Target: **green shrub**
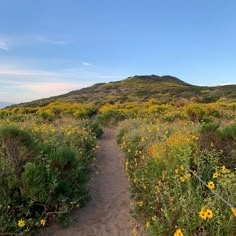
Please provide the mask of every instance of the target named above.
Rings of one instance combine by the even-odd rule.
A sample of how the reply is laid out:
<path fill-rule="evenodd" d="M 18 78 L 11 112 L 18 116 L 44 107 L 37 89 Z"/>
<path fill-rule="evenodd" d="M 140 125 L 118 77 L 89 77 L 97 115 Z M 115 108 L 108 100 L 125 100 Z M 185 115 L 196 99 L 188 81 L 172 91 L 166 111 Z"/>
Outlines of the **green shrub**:
<path fill-rule="evenodd" d="M 236 123 L 233 123 L 229 125 L 224 127 L 224 128 L 220 130 L 220 134 L 223 138 L 228 139 L 234 139 L 232 140 L 236 141 Z"/>
<path fill-rule="evenodd" d="M 118 122 L 123 120 L 125 119 L 125 115 L 118 111 L 114 110 L 109 110 L 99 114 L 98 117 L 98 122 L 103 126 L 113 126 L 118 123 Z"/>
<path fill-rule="evenodd" d="M 50 194 L 52 189 L 50 189 L 49 183 L 49 178 L 46 166 L 42 163 L 34 163 L 28 162 L 24 167 L 24 171 L 22 175 L 22 194 L 23 196 L 26 200 L 31 199 L 36 202 L 43 204 L 49 203 L 51 201 Z"/>
<path fill-rule="evenodd" d="M 95 156 L 96 137 L 94 132 L 99 132 L 99 128 L 94 124 L 84 123 L 79 126 L 79 122 L 78 121 L 69 125 L 61 125 L 57 127 L 50 123 L 27 124 L 27 128 L 28 132 L 15 127 L 4 127 L 0 128 L 0 186 L 5 186 L 0 189 L 0 232 L 25 234 L 25 230 L 29 229 L 30 234 L 34 228 L 42 227 L 45 223 L 50 224 L 53 218 L 61 224 L 66 225 L 68 222 L 69 213 L 74 207 L 83 205 L 90 198 L 87 187 L 88 179 L 88 171 L 90 162 Z M 23 226 L 18 226 L 20 219 Z"/>
<path fill-rule="evenodd" d="M 185 111 L 191 121 L 197 121 L 201 122 L 203 120 L 205 113 L 205 112 L 201 107 L 197 105 L 190 104 L 185 107 Z"/>
<path fill-rule="evenodd" d="M 99 123 L 95 121 L 85 120 L 86 121 L 82 121 L 78 124 L 82 127 L 84 127 L 89 130 L 93 133 L 95 134 L 96 138 L 100 138 L 103 133 L 102 129 Z"/>

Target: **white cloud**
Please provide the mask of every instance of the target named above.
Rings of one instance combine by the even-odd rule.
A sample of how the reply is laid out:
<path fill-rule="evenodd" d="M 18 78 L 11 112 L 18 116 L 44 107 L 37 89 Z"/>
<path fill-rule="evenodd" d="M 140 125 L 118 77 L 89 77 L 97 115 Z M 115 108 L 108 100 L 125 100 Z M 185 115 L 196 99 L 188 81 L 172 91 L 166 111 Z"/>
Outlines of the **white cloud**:
<path fill-rule="evenodd" d="M 8 44 L 5 42 L 0 40 L 0 49 L 7 51 L 9 50 Z"/>
<path fill-rule="evenodd" d="M 83 62 L 82 65 L 85 66 L 90 66 L 91 64 L 87 62 Z"/>

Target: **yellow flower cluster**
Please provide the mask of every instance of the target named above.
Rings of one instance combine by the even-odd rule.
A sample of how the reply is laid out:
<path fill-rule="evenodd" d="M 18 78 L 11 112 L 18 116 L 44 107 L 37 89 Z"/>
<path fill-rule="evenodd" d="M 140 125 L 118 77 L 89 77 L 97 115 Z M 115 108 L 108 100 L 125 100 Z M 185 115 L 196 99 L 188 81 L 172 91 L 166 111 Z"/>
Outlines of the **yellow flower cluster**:
<path fill-rule="evenodd" d="M 202 208 L 199 213 L 199 217 L 203 219 L 204 220 L 208 219 L 206 218 L 211 219 L 213 217 L 213 213 L 212 210 L 208 209 Z"/>
<path fill-rule="evenodd" d="M 180 167 L 176 169 L 175 170 L 176 175 L 180 177 L 179 178 L 181 182 L 185 182 L 187 180 L 191 177 L 191 174 L 186 171 L 183 165 L 180 165 Z"/>

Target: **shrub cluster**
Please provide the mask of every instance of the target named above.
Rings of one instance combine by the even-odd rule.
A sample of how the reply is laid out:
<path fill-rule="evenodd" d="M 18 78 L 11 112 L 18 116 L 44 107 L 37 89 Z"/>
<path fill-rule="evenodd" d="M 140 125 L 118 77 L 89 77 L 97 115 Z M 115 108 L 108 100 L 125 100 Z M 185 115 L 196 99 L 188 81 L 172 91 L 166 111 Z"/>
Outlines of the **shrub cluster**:
<path fill-rule="evenodd" d="M 145 225 L 146 230 L 152 235 L 236 235 L 236 211 L 235 207 L 236 197 L 235 191 L 236 183 L 236 174 L 233 166 L 228 164 L 226 156 L 222 161 L 222 152 L 215 147 L 214 143 L 209 144 L 208 148 L 202 146 L 202 132 L 208 129 L 197 123 L 181 121 L 170 123 L 162 123 L 145 119 L 132 119 L 121 122 L 117 130 L 117 139 L 122 149 L 126 155 L 126 170 L 130 183 L 130 191 L 132 198 L 131 207 L 133 216 L 142 221 Z M 221 134 L 222 140 L 232 138 L 235 134 L 231 125 L 221 129 Z M 217 126 L 212 125 L 211 129 L 217 129 Z M 235 151 L 235 147 L 231 146 L 231 151 Z"/>
<path fill-rule="evenodd" d="M 7 233 L 31 234 L 36 229 L 51 224 L 54 220 L 61 224 L 66 225 L 68 222 L 71 209 L 82 206 L 89 198 L 89 193 L 87 188 L 89 167 L 91 162 L 95 157 L 96 137 L 101 136 L 101 129 L 95 122 L 89 121 L 79 121 L 72 118 L 46 123 L 42 122 L 40 117 L 31 115 L 26 119 L 22 120 L 21 122 L 15 121 L 11 118 L 0 121 L 0 224 L 0 233 Z"/>

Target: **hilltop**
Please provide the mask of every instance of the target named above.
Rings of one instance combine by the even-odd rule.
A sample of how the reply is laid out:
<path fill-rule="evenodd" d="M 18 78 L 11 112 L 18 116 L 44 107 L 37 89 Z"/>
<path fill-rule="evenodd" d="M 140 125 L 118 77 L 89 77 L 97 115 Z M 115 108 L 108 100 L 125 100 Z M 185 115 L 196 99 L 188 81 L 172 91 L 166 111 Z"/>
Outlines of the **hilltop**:
<path fill-rule="evenodd" d="M 215 102 L 221 100 L 236 101 L 236 85 L 229 85 L 212 87 L 192 85 L 185 82 L 175 77 L 169 75 L 165 76 L 150 75 L 140 76 L 137 75 L 120 81 L 105 83 L 99 83 L 89 87 L 74 91 L 61 95 L 20 104 L 20 106 L 44 106 L 52 102 L 77 103 L 90 103 L 98 105 L 108 103 L 110 104 L 128 102 L 144 102 L 152 98 L 159 100 L 162 103 L 168 102 L 174 99 L 184 99 L 191 100 L 202 103 Z"/>

